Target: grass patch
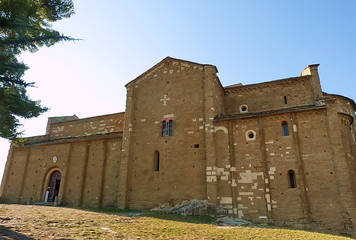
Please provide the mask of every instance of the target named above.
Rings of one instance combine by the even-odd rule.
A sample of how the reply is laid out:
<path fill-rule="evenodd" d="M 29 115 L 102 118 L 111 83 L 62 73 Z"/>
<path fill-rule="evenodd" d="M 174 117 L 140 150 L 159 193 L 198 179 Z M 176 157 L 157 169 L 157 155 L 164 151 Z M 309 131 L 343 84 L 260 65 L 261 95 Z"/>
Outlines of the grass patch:
<path fill-rule="evenodd" d="M 4 205 L 0 204 L 2 218 L 7 220 L 0 221 L 0 225 L 5 227 L 0 228 L 0 237 L 7 239 L 9 235 L 14 239 L 18 239 L 26 237 L 37 239 L 57 239 L 61 238 L 72 239 L 184 239 L 219 239 L 264 240 L 269 239 L 324 240 L 350 240 L 351 238 L 346 237 L 313 232 L 271 227 L 253 226 L 255 227 L 219 227 L 213 224 L 215 219 L 207 216 L 184 216 L 166 213 L 162 212 L 91 208 L 79 209 L 60 207 L 32 206 L 18 205 Z"/>

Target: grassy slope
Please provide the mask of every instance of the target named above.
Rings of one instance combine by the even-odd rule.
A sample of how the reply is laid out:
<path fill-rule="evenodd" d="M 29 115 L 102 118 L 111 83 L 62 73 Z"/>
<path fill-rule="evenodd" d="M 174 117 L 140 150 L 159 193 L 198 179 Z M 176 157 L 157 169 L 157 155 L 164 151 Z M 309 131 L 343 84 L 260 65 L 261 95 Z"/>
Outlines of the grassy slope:
<path fill-rule="evenodd" d="M 0 204 L 0 236 L 9 236 L 14 238 L 27 237 L 37 239 L 56 239 L 60 238 L 87 239 L 257 239 L 270 239 L 333 240 L 352 239 L 345 237 L 304 231 L 292 230 L 277 228 L 251 227 L 239 227 L 227 228 L 218 227 L 212 224 L 213 219 L 208 217 L 182 216 L 153 212 L 135 213 L 124 211 L 94 211 L 57 207 L 30 206 L 18 205 L 10 205 Z"/>

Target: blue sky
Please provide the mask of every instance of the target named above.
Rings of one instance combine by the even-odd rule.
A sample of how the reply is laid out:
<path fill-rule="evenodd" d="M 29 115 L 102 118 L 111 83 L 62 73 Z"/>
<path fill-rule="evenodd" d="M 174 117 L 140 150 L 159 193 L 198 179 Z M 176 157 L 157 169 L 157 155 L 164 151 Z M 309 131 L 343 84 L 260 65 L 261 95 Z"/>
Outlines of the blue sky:
<path fill-rule="evenodd" d="M 47 117 L 77 114 L 80 118 L 125 111 L 125 100 L 126 90 L 123 86 L 167 56 L 217 66 L 219 78 L 224 86 L 239 83 L 248 84 L 298 76 L 303 68 L 310 64 L 320 63 L 319 71 L 323 91 L 346 96 L 355 100 L 356 96 L 355 78 L 356 72 L 356 0 L 288 0 L 236 0 L 214 1 L 210 0 L 178 1 L 161 0 L 143 1 L 106 0 L 100 1 L 74 0 L 76 13 L 73 17 L 54 24 L 54 28 L 60 30 L 63 34 L 82 39 L 82 41 L 61 43 L 49 48 L 43 48 L 35 54 L 24 53 L 21 59 L 31 67 L 24 78 L 29 82 L 36 82 L 37 87 L 29 90 L 32 99 L 41 100 L 43 105 L 52 108 L 49 112 L 36 119 L 23 121 L 24 136 L 41 135 L 45 133 Z M 0 139 L 0 178 L 5 164 L 9 143 Z"/>

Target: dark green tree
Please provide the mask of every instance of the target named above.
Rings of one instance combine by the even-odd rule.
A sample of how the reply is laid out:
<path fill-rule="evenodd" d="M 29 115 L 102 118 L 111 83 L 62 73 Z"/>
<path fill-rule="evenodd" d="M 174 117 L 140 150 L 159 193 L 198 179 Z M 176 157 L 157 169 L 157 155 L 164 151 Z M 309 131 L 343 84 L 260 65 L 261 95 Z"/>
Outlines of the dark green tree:
<path fill-rule="evenodd" d="M 29 118 L 36 117 L 48 110 L 48 108 L 41 106 L 39 101 L 32 101 L 27 94 L 26 87 L 34 87 L 34 83 L 28 83 L 23 78 L 25 71 L 29 68 L 26 64 L 18 60 L 21 53 L 25 51 L 36 52 L 40 47 L 45 46 L 49 47 L 58 42 L 76 40 L 70 37 L 65 36 L 52 28 L 51 23 L 74 15 L 74 8 L 72 0 L 0 0 L 0 137 L 11 139 L 15 139 L 21 135 L 18 129 L 20 125 L 19 118 Z"/>

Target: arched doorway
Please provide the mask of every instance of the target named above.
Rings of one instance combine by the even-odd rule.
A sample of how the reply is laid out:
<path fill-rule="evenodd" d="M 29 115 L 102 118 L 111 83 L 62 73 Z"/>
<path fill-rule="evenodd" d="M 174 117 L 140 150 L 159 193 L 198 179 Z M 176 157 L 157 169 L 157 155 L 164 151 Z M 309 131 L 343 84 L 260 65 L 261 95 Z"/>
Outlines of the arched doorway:
<path fill-rule="evenodd" d="M 57 171 L 52 172 L 50 176 L 48 186 L 46 192 L 45 201 L 48 202 L 54 202 L 56 197 L 58 196 L 60 187 L 61 179 L 61 175 L 60 171 L 56 170 Z"/>

